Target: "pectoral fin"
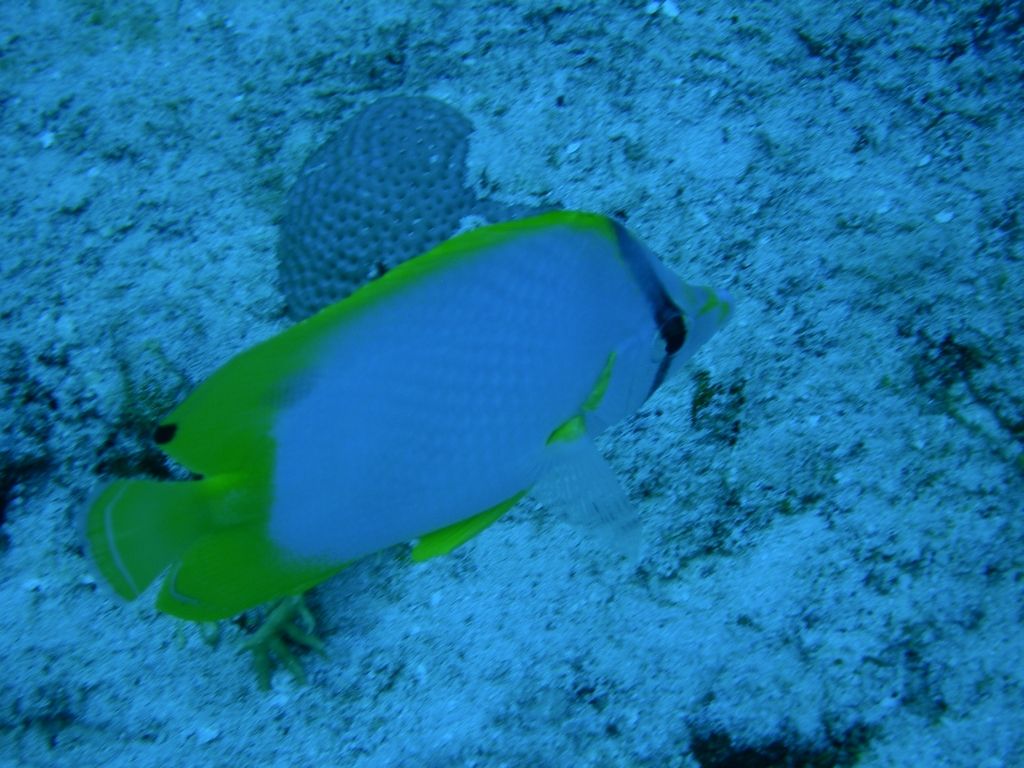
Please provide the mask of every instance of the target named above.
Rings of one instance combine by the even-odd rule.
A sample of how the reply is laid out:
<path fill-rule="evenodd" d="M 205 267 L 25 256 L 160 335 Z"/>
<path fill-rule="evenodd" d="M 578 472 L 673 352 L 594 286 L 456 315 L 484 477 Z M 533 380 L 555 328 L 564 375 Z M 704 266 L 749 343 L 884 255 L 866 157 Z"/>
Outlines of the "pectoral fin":
<path fill-rule="evenodd" d="M 581 435 L 573 439 L 560 439 L 549 442 L 551 461 L 541 479 L 530 491 L 531 497 L 552 511 L 563 515 L 569 522 L 594 535 L 616 552 L 635 560 L 639 554 L 641 527 L 638 515 L 611 468 L 586 435 Z"/>

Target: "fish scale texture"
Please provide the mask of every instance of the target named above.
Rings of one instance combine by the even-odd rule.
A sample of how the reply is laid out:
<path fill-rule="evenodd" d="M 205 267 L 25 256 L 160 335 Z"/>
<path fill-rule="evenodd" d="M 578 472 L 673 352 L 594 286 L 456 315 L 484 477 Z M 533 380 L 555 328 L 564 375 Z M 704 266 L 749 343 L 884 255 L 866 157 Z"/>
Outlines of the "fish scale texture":
<path fill-rule="evenodd" d="M 494 201 L 480 200 L 465 182 L 465 163 L 472 124 L 464 115 L 434 98 L 397 96 L 379 100 L 352 116 L 307 161 L 288 196 L 278 244 L 279 282 L 290 316 L 299 320 L 346 296 L 373 276 L 429 249 L 456 233 L 464 216 L 477 215 L 493 221 L 510 215 L 510 209 Z"/>

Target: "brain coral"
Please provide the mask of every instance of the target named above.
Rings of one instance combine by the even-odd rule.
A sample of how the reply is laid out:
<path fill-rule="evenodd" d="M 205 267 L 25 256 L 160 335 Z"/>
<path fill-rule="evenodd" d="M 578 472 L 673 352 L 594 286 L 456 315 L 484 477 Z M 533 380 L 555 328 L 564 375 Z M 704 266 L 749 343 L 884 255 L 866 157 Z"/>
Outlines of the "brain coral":
<path fill-rule="evenodd" d="M 499 203 L 478 199 L 465 182 L 465 162 L 472 123 L 453 108 L 433 98 L 397 96 L 379 100 L 349 118 L 332 137 L 310 156 L 288 196 L 278 244 L 280 287 L 286 299 L 288 314 L 299 320 L 344 297 L 372 277 L 432 247 L 456 233 L 463 218 L 472 215 L 495 221 L 516 214 Z"/>

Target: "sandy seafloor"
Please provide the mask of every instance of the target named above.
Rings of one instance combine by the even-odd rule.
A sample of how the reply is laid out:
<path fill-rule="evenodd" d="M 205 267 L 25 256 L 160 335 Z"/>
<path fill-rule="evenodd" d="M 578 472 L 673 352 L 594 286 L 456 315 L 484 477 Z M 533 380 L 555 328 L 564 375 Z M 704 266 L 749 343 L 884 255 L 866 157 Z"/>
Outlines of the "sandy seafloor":
<path fill-rule="evenodd" d="M 1024 396 L 1021 385 L 1024 8 L 1020 2 L 721 3 L 567 2 L 137 2 L 41 0 L 0 5 L 0 204 L 3 210 L 0 351 L 0 766 L 910 766 L 1024 766 Z M 159 418 L 228 357 L 286 326 L 275 282 L 275 232 L 285 194 L 306 156 L 355 108 L 392 93 L 434 95 L 474 122 L 468 177 L 494 198 L 615 213 L 689 280 L 726 287 L 739 300 L 736 319 L 671 383 L 601 443 L 642 514 L 646 544 L 639 564 L 618 561 L 582 533 L 530 506 L 520 507 L 453 555 L 412 567 L 403 548 L 371 557 L 311 594 L 330 658 L 306 655 L 307 687 L 278 672 L 269 693 L 258 690 L 235 623 L 211 649 L 193 627 L 156 613 L 149 598 L 124 605 L 93 577 L 76 525 L 86 498 L 103 477 L 166 471 L 147 435 Z"/>

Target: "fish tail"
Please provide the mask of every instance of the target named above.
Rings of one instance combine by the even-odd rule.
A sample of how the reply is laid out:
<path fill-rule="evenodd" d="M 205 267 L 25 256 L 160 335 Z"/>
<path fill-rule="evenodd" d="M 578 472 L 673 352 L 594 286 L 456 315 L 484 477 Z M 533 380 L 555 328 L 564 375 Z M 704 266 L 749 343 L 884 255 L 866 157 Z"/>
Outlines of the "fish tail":
<path fill-rule="evenodd" d="M 279 547 L 268 535 L 270 488 L 247 474 L 226 474 L 195 481 L 167 482 L 148 480 L 119 480 L 106 487 L 88 509 L 85 533 L 96 565 L 118 595 L 132 601 L 166 571 L 156 605 L 160 611 L 188 620 L 209 621 L 227 618 L 279 597 L 301 593 L 340 570 L 346 564 L 297 557 Z"/>
<path fill-rule="evenodd" d="M 85 533 L 95 565 L 117 594 L 128 600 L 135 599 L 165 570 L 199 540 L 215 528 L 210 506 L 220 494 L 212 490 L 210 481 L 168 482 L 140 479 L 121 479 L 106 486 L 92 502 L 85 519 Z"/>

